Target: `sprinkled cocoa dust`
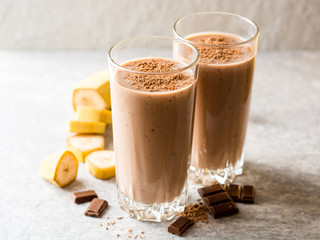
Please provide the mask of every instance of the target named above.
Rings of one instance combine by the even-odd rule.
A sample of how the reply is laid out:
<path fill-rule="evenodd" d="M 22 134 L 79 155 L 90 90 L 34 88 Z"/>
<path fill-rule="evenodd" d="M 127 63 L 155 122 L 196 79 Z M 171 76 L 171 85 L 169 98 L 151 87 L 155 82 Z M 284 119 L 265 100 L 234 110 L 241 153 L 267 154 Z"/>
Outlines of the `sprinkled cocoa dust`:
<path fill-rule="evenodd" d="M 251 47 L 248 45 L 229 45 L 242 41 L 241 39 L 235 36 L 220 34 L 207 34 L 203 35 L 198 35 L 188 38 L 188 40 L 202 44 L 211 45 L 213 47 L 200 45 L 196 45 L 196 47 L 200 53 L 200 63 L 209 64 L 223 64 L 237 61 L 242 58 L 246 57 L 247 54 L 251 52 Z"/>
<path fill-rule="evenodd" d="M 178 63 L 171 60 L 156 58 L 151 59 L 144 59 L 132 61 L 125 64 L 122 66 L 128 69 L 146 73 L 129 73 L 119 72 L 118 78 L 122 80 L 124 84 L 130 86 L 131 88 L 140 90 L 148 92 L 156 92 L 171 91 L 183 88 L 191 84 L 192 84 L 192 77 L 184 73 L 169 73 L 182 67 Z"/>
<path fill-rule="evenodd" d="M 186 217 L 195 222 L 201 221 L 200 222 L 208 223 L 208 219 L 207 210 L 205 206 L 201 203 L 191 203 L 187 205 L 186 206 L 184 210 L 180 215 Z"/>
<path fill-rule="evenodd" d="M 178 68 L 177 64 L 173 63 L 172 61 L 168 61 L 161 59 L 146 59 L 146 60 L 131 62 L 133 63 L 131 68 L 130 69 L 135 71 L 146 72 L 166 72 L 171 71 L 179 69 Z"/>

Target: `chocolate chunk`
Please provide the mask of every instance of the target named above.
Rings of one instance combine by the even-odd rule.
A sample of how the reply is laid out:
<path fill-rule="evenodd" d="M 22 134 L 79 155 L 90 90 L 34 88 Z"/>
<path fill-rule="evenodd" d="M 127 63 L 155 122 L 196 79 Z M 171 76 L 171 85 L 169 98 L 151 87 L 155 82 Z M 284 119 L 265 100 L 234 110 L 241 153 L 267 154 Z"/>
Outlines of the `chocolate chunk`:
<path fill-rule="evenodd" d="M 225 216 L 229 216 L 235 214 L 239 212 L 238 208 L 233 201 L 228 201 L 230 202 L 226 202 L 211 206 L 208 207 L 208 208 L 210 212 L 214 217 L 215 218 L 217 218 Z"/>
<path fill-rule="evenodd" d="M 214 194 L 221 192 L 224 192 L 225 191 L 223 187 L 220 184 L 216 184 L 211 186 L 200 188 L 198 190 L 199 195 L 203 198 L 203 197 L 207 197 Z"/>
<path fill-rule="evenodd" d="M 235 184 L 229 184 L 231 185 L 226 185 L 224 186 L 226 190 L 232 199 L 237 202 L 246 203 L 253 203 L 254 201 L 254 187 L 249 185 L 245 185 L 243 186 Z"/>
<path fill-rule="evenodd" d="M 86 202 L 90 202 L 93 199 L 98 197 L 95 191 L 93 190 L 89 190 L 87 191 L 77 192 L 73 193 L 72 197 L 74 202 L 78 204 Z"/>
<path fill-rule="evenodd" d="M 233 201 L 232 199 L 223 187 L 219 184 L 216 184 L 211 186 L 198 189 L 198 191 L 204 202 L 206 206 L 214 217 L 215 218 L 232 215 L 238 213 L 239 211 L 236 205 Z"/>
<path fill-rule="evenodd" d="M 246 203 L 254 203 L 254 187 L 249 185 L 244 185 L 242 188 L 240 200 L 239 198 L 239 202 Z"/>
<path fill-rule="evenodd" d="M 194 221 L 182 216 L 180 216 L 177 220 L 172 223 L 168 228 L 168 232 L 171 233 L 175 234 L 179 236 L 180 236 L 189 228 L 194 224 Z"/>
<path fill-rule="evenodd" d="M 231 201 L 232 201 L 231 197 L 225 192 L 221 192 L 214 195 L 211 195 L 207 197 L 203 197 L 203 199 L 204 203 L 208 206 L 216 205 L 220 203 Z"/>
<path fill-rule="evenodd" d="M 225 188 L 228 193 L 230 196 L 234 201 L 238 201 L 240 197 L 241 193 L 241 185 L 233 184 L 229 184 L 231 185 L 226 185 Z"/>
<path fill-rule="evenodd" d="M 99 217 L 107 206 L 108 206 L 108 202 L 102 199 L 96 198 L 94 198 L 91 202 L 85 213 L 86 216 Z"/>

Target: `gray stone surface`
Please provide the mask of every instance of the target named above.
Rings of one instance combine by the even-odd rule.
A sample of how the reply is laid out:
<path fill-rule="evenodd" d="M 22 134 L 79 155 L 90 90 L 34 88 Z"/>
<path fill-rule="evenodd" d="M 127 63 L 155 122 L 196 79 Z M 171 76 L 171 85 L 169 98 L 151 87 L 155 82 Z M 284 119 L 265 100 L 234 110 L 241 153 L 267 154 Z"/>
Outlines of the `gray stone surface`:
<path fill-rule="evenodd" d="M 114 179 L 102 181 L 94 178 L 86 170 L 84 165 L 80 164 L 77 180 L 66 188 L 60 189 L 42 179 L 39 174 L 39 166 L 42 159 L 50 153 L 65 147 L 65 140 L 68 135 L 65 131 L 67 119 L 75 118 L 71 104 L 72 88 L 84 77 L 107 66 L 106 52 L 0 52 L 0 164 L 0 213 L 0 239 L 116 239 L 116 233 L 120 234 L 119 239 L 126 239 L 128 230 L 133 229 L 132 237 L 144 230 L 146 239 L 181 239 L 167 232 L 168 223 L 143 223 L 130 218 L 118 206 L 116 198 L 116 187 Z M 320 52 L 297 52 L 259 52 L 257 61 L 253 93 L 251 114 L 247 138 L 245 168 L 244 174 L 236 179 L 236 183 L 253 184 L 256 188 L 256 203 L 252 205 L 238 204 L 241 213 L 231 217 L 215 220 L 211 218 L 209 224 L 202 226 L 198 224 L 185 234 L 185 239 L 319 239 L 320 233 L 320 88 Z M 100 219 L 87 217 L 83 214 L 88 204 L 76 205 L 71 201 L 71 192 L 85 189 L 95 189 L 99 196 L 108 200 L 111 205 Z M 195 185 L 190 184 L 190 203 L 198 198 Z M 115 225 L 106 230 L 106 224 L 111 221 L 116 221 Z M 125 218 L 119 220 L 120 215 Z"/>

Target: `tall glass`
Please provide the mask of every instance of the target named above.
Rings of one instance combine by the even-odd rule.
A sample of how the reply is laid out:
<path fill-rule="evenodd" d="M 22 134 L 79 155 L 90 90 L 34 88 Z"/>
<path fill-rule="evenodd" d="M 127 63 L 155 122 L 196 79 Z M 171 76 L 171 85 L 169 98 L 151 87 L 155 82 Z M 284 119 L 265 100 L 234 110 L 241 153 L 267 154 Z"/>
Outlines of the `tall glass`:
<path fill-rule="evenodd" d="M 189 177 L 197 182 L 207 185 L 217 181 L 221 183 L 232 182 L 236 176 L 242 174 L 244 159 L 243 150 L 247 126 L 256 53 L 257 49 L 259 30 L 256 24 L 248 19 L 235 14 L 216 12 L 204 12 L 190 15 L 181 18 L 174 24 L 174 35 L 176 39 L 181 39 L 194 45 L 200 51 L 199 74 L 196 104 L 195 120 L 191 166 L 189 170 Z"/>
<path fill-rule="evenodd" d="M 139 37 L 120 42 L 111 48 L 109 52 L 109 65 L 111 72 L 111 89 L 114 143 L 116 163 L 116 173 L 119 203 L 122 209 L 129 212 L 130 216 L 141 220 L 158 222 L 171 219 L 179 212 L 183 211 L 187 198 L 187 172 L 190 165 L 191 155 L 195 97 L 197 78 L 199 53 L 195 47 L 190 44 L 177 39 L 158 37 Z"/>

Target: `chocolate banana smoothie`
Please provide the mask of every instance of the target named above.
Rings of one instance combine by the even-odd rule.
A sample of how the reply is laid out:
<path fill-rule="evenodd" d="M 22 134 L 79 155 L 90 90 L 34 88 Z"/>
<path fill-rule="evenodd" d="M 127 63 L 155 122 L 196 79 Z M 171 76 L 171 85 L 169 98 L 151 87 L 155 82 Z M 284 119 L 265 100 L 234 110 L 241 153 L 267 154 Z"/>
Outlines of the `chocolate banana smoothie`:
<path fill-rule="evenodd" d="M 253 54 L 249 45 L 236 45 L 244 40 L 234 35 L 209 33 L 201 35 L 192 35 L 185 38 L 194 43 L 200 53 L 198 85 L 196 103 L 195 122 L 193 140 L 193 149 L 191 165 L 198 168 L 213 170 L 219 170 L 223 172 L 225 168 L 235 168 L 237 164 L 241 164 L 242 152 L 245 140 L 250 103 L 251 92 L 255 61 L 255 54 Z"/>
<path fill-rule="evenodd" d="M 196 83 L 191 73 L 187 71 L 182 72 L 178 70 L 182 66 L 177 62 L 162 58 L 143 58 L 124 63 L 122 67 L 133 71 L 118 70 L 115 74 L 115 80 L 112 84 L 113 129 L 116 158 L 116 171 L 118 190 L 130 199 L 147 204 L 170 202 L 180 195 L 185 187 L 187 176 L 187 170 L 190 164 L 191 154 L 194 108 L 194 102 L 196 87 Z"/>

